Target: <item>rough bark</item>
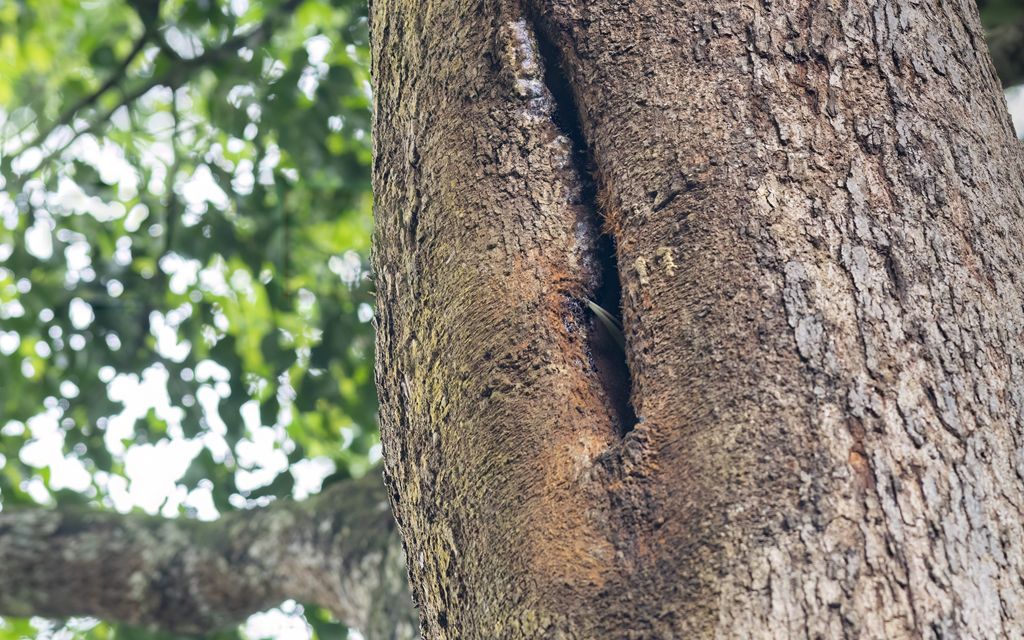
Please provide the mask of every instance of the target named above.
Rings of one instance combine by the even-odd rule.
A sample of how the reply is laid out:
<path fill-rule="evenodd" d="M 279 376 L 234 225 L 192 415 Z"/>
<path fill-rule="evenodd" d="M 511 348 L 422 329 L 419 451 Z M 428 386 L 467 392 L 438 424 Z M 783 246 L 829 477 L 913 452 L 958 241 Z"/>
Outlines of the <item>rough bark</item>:
<path fill-rule="evenodd" d="M 410 639 L 417 635 L 397 532 L 387 506 L 387 497 L 376 473 L 361 480 L 334 484 L 319 495 L 302 502 L 282 500 L 266 508 L 233 513 L 213 522 L 177 520 L 83 509 L 5 509 L 0 515 L 0 615 L 59 617 L 87 615 L 184 635 L 208 634 L 244 622 L 248 616 L 292 598 L 328 608 L 345 624 L 361 630 L 367 639 Z"/>
<path fill-rule="evenodd" d="M 426 638 L 925 638 L 1024 637 L 1024 474 L 1024 281 L 1022 160 L 973 2 L 962 0 L 731 1 L 493 0 L 377 1 L 372 5 L 378 361 L 387 478 Z M 581 303 L 616 275 L 601 261 L 597 216 L 614 239 L 627 341 L 628 383 Z M 613 397 L 630 385 L 635 422 Z"/>

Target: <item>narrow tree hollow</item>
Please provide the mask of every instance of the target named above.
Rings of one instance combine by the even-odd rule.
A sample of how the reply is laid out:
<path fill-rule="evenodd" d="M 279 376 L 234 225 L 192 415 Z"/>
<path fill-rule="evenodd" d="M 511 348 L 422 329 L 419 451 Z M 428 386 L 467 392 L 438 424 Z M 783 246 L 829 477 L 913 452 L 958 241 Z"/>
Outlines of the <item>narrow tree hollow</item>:
<path fill-rule="evenodd" d="M 863 638 L 1015 637 L 1024 634 L 1024 437 L 1024 211 L 1022 159 L 973 3 L 864 0 L 676 3 L 598 0 L 434 0 L 413 4 L 376 0 L 372 5 L 378 372 L 386 480 L 402 533 L 424 634 L 429 638 Z M 579 302 L 599 295 L 614 250 L 630 376 L 616 387 L 607 377 L 623 368 L 592 355 L 603 330 Z M 637 418 L 625 426 L 618 392 L 625 390 Z M 614 245 L 601 249 L 602 226 Z M 617 313 L 619 300 L 598 303 Z"/>

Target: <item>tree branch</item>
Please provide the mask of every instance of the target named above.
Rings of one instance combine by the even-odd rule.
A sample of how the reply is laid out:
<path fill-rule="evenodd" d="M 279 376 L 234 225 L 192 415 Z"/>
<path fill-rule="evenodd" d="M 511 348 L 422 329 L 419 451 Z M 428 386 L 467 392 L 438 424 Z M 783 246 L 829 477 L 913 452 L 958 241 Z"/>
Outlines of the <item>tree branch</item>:
<path fill-rule="evenodd" d="M 59 127 L 70 123 L 78 112 L 92 105 L 104 94 L 109 90 L 120 83 L 131 63 L 141 51 L 149 39 L 149 32 L 147 31 L 138 39 L 132 50 L 119 66 L 116 72 L 97 90 L 66 111 L 46 129 L 42 131 L 28 144 L 22 147 L 25 149 L 40 145 Z"/>
<path fill-rule="evenodd" d="M 242 47 L 252 48 L 269 39 L 272 28 L 278 20 L 291 14 L 301 4 L 301 0 L 288 0 L 272 16 L 268 16 L 260 26 L 248 33 L 231 38 L 219 46 L 191 59 L 183 59 L 175 54 L 177 64 L 161 77 L 152 79 L 125 96 L 116 106 L 89 123 L 80 131 L 76 131 L 69 141 L 45 155 L 37 167 L 42 168 L 82 135 L 105 123 L 120 107 L 129 105 L 155 87 L 163 85 L 176 89 L 187 81 L 191 71 L 216 61 L 227 55 L 235 54 Z M 117 74 L 92 95 L 83 100 L 80 104 L 64 113 L 52 126 L 38 135 L 29 143 L 23 146 L 22 150 L 41 145 L 60 126 L 72 121 L 77 112 L 93 103 L 104 93 L 117 84 L 117 80 L 147 40 L 149 36 L 144 35 L 133 52 L 123 63 Z M 166 55 L 170 48 L 157 33 L 157 41 Z M 19 182 L 24 180 L 27 176 L 22 176 Z"/>
<path fill-rule="evenodd" d="M 17 617 L 40 616 L 48 617 L 91 616 L 187 635 L 207 634 L 239 624 L 251 614 L 275 606 L 289 598 L 326 607 L 345 624 L 362 630 L 367 639 L 411 637 L 417 626 L 402 559 L 401 544 L 378 471 L 366 477 L 329 486 L 324 492 L 301 503 L 284 499 L 265 508 L 232 513 L 210 523 L 76 508 L 40 509 L 10 509 L 0 512 L 0 614 Z"/>

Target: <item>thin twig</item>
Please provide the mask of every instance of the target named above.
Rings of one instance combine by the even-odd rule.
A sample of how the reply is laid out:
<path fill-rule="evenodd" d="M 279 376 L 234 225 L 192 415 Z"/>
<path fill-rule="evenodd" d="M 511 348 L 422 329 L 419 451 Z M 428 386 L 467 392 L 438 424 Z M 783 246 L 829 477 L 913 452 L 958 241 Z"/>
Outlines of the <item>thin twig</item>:
<path fill-rule="evenodd" d="M 77 104 L 66 111 L 46 129 L 40 132 L 31 143 L 24 145 L 23 149 L 41 145 L 60 126 L 70 123 L 78 112 L 92 105 L 104 94 L 119 83 L 131 63 L 143 48 L 149 39 L 148 32 L 143 34 L 136 43 L 132 50 L 119 66 L 117 71 L 98 89 L 90 95 L 84 98 Z"/>
<path fill-rule="evenodd" d="M 166 85 L 174 91 L 187 81 L 187 71 L 201 67 L 228 54 L 236 53 L 242 47 L 252 48 L 269 37 L 270 30 L 277 20 L 289 15 L 300 5 L 303 0 L 288 0 L 273 16 L 269 16 L 260 26 L 248 33 L 229 39 L 220 46 L 192 59 L 179 59 L 180 63 L 159 78 L 152 79 L 136 90 L 124 96 L 117 106 L 109 110 L 100 117 L 86 124 L 81 131 L 76 131 L 69 141 L 45 155 L 37 166 L 42 167 L 60 154 L 80 137 L 108 121 L 117 110 L 132 103 L 157 86 Z M 96 101 L 100 95 L 117 84 L 116 80 L 120 72 L 100 89 L 73 109 L 63 114 L 59 120 L 43 134 L 38 135 L 31 144 L 25 145 L 21 149 L 27 149 L 41 144 L 56 127 L 71 121 L 77 111 Z M 144 35 L 132 55 L 122 63 L 122 69 L 127 67 L 132 59 L 144 45 L 149 36 Z M 20 177 L 20 185 L 32 172 Z"/>

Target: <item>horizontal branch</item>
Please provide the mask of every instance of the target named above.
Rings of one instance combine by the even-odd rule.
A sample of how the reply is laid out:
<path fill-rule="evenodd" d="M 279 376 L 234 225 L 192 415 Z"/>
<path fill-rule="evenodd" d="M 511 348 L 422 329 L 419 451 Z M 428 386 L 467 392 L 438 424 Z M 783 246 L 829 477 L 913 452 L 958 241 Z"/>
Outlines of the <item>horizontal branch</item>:
<path fill-rule="evenodd" d="M 77 508 L 40 509 L 6 509 L 0 513 L 0 615 L 58 617 L 89 616 L 187 635 L 207 634 L 239 624 L 250 615 L 292 599 L 325 607 L 346 624 L 361 630 L 368 639 L 407 637 L 418 627 L 407 583 L 398 531 L 387 505 L 387 494 L 377 472 L 364 478 L 331 485 L 321 494 L 301 502 L 281 500 L 265 508 L 231 513 L 211 523 Z"/>

